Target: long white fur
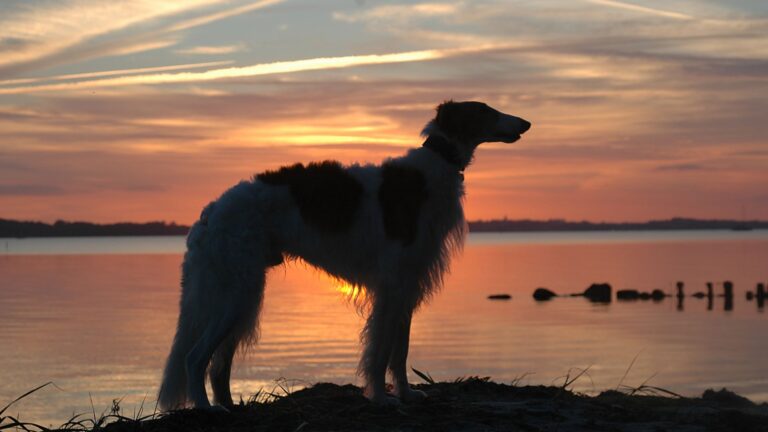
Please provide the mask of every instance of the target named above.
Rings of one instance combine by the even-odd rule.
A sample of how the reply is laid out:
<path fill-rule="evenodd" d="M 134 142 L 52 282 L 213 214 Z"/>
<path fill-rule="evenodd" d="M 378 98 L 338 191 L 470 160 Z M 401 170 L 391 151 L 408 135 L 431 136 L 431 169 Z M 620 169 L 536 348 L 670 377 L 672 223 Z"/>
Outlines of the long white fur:
<path fill-rule="evenodd" d="M 334 276 L 364 288 L 369 315 L 361 337 L 364 347 L 359 369 L 367 384 L 367 395 L 378 403 L 395 403 L 385 392 L 385 377 L 387 369 L 392 373 L 396 396 L 405 401 L 423 398 L 424 394 L 409 387 L 406 372 L 411 317 L 415 309 L 440 286 L 452 255 L 462 247 L 466 230 L 462 204 L 464 191 L 461 172 L 433 151 L 422 146 L 388 162 L 416 168 L 422 173 L 426 182 L 427 198 L 421 207 L 416 240 L 407 246 L 386 237 L 377 192 L 381 183 L 381 166 L 352 164 L 345 169 L 364 187 L 363 198 L 353 225 L 341 235 L 323 233 L 304 223 L 287 186 L 268 185 L 257 180 L 241 182 L 208 205 L 189 233 L 182 271 L 182 293 L 177 330 L 166 366 L 159 394 L 159 406 L 165 410 L 184 407 L 191 403 L 196 407 L 210 407 L 204 384 L 206 369 L 209 374 L 215 403 L 224 406 L 232 405 L 229 383 L 233 356 L 237 349 L 256 342 L 258 335 L 258 319 L 263 297 L 268 258 L 276 243 L 289 258 L 300 258 Z M 440 134 L 439 128 L 431 122 L 423 133 Z M 476 144 L 467 147 L 469 160 Z"/>

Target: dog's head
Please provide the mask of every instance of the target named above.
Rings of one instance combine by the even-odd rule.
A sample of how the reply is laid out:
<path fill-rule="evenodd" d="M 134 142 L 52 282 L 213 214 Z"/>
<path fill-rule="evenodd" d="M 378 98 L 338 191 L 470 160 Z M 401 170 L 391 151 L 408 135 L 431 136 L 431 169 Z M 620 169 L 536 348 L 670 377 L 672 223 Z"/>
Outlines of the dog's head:
<path fill-rule="evenodd" d="M 521 118 L 499 112 L 484 103 L 475 101 L 461 102 L 448 101 L 438 106 L 434 123 L 447 138 L 476 146 L 484 142 L 498 142 L 511 143 L 516 141 L 532 126 L 529 122 Z"/>
<path fill-rule="evenodd" d="M 422 134 L 431 137 L 438 136 L 448 141 L 453 148 L 452 150 L 464 166 L 468 165 L 472 158 L 473 152 L 478 145 L 487 142 L 495 142 L 512 143 L 518 140 L 531 127 L 531 123 L 521 118 L 502 113 L 481 102 L 470 101 L 464 102 L 447 101 L 438 106 L 436 117 L 427 124 Z"/>

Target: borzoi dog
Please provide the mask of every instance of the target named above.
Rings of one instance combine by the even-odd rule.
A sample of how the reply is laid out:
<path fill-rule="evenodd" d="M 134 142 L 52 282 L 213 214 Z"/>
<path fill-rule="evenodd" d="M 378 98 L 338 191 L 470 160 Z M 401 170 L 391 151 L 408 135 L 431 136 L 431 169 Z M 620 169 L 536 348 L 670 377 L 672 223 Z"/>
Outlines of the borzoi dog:
<path fill-rule="evenodd" d="M 452 254 L 462 247 L 466 230 L 463 212 L 463 172 L 470 163 L 477 145 L 486 142 L 516 142 L 531 126 L 526 120 L 499 112 L 482 102 L 447 102 L 438 106 L 436 116 L 424 129 L 425 143 L 401 157 L 387 160 L 382 165 L 342 165 L 334 161 L 294 165 L 256 175 L 251 181 L 240 182 L 206 207 L 189 232 L 182 270 L 180 314 L 177 329 L 159 393 L 159 406 L 164 410 L 184 407 L 190 403 L 197 407 L 211 407 L 205 389 L 205 374 L 207 369 L 215 403 L 224 407 L 233 405 L 229 385 L 232 360 L 237 349 L 257 340 L 258 318 L 263 296 L 266 270 L 288 259 L 300 259 L 336 277 L 364 290 L 365 309 L 369 314 L 361 337 L 364 347 L 358 370 L 366 381 L 366 394 L 374 403 L 393 404 L 423 399 L 425 394 L 409 387 L 406 368 L 411 321 L 414 310 L 441 285 Z M 394 380 L 394 397 L 385 392 L 385 376 L 388 369 Z"/>

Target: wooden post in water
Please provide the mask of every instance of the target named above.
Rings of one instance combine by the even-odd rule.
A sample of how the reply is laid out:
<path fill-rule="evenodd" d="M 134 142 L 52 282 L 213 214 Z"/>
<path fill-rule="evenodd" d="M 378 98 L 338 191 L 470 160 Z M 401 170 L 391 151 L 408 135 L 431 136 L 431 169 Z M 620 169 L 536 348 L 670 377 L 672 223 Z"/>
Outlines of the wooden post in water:
<path fill-rule="evenodd" d="M 733 283 L 730 281 L 724 281 L 723 284 L 724 292 L 723 297 L 724 295 L 725 301 L 724 310 L 729 311 L 733 309 Z"/>
<path fill-rule="evenodd" d="M 714 298 L 713 291 L 713 284 L 712 282 L 708 282 L 706 283 L 707 287 L 707 300 L 708 298 L 707 305 L 707 310 L 712 310 L 713 308 L 713 296 Z"/>
<path fill-rule="evenodd" d="M 757 304 L 758 308 L 763 308 L 764 306 L 765 301 L 766 297 L 766 288 L 765 284 L 761 283 L 757 283 L 757 290 L 756 294 L 757 300 Z"/>

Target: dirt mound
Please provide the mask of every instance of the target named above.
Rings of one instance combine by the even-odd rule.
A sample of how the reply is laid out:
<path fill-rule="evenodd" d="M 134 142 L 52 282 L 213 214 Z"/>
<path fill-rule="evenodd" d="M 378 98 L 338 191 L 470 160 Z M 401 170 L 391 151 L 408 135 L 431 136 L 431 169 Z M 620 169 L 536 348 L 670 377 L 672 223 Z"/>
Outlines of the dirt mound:
<path fill-rule="evenodd" d="M 217 413 L 199 410 L 182 410 L 141 422 L 124 419 L 108 425 L 105 430 L 112 432 L 135 431 L 443 431 L 743 431 L 768 431 L 768 404 L 757 405 L 726 390 L 708 391 L 700 398 L 689 398 L 628 394 L 616 391 L 608 391 L 593 397 L 576 394 L 562 388 L 538 386 L 514 386 L 496 383 L 482 378 L 472 378 L 453 382 L 428 384 L 415 386 L 431 395 L 424 402 L 394 407 L 375 406 L 363 397 L 361 389 L 352 385 L 339 385 L 324 383 L 265 401 L 263 396 L 237 406 L 229 413 Z"/>

